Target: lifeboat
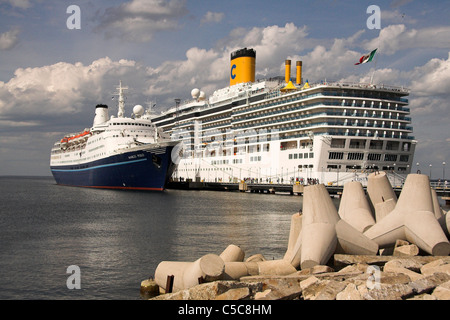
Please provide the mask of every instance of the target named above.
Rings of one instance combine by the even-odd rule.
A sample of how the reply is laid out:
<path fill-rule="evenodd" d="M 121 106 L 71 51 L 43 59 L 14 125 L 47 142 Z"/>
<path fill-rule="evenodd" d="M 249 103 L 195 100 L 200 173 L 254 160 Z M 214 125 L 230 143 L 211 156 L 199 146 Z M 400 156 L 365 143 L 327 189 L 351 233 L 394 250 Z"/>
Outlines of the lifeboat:
<path fill-rule="evenodd" d="M 68 137 L 64 137 L 62 140 L 61 138 L 60 145 L 62 149 L 66 149 L 68 145 Z"/>

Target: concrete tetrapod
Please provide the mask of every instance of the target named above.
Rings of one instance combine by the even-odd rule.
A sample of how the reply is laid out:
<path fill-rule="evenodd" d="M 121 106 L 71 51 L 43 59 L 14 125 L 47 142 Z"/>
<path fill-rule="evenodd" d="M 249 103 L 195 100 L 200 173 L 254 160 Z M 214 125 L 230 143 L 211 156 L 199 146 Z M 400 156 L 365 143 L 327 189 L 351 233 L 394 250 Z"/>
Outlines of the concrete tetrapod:
<path fill-rule="evenodd" d="M 224 262 L 243 261 L 245 256 L 245 253 L 240 247 L 233 244 L 230 244 L 219 256 L 221 257 Z"/>
<path fill-rule="evenodd" d="M 159 263 L 155 271 L 155 281 L 161 288 L 165 288 L 167 281 L 167 277 L 172 275 L 174 276 L 172 292 L 175 292 L 193 287 L 199 283 L 199 278 L 202 278 L 206 282 L 218 280 L 222 278 L 225 268 L 224 262 L 218 255 L 212 254 L 208 254 L 193 262 L 163 261 Z"/>
<path fill-rule="evenodd" d="M 385 172 L 373 172 L 368 176 L 367 191 L 370 200 L 372 204 L 373 208 L 375 212 L 375 217 L 377 222 L 379 221 L 392 211 L 393 211 L 396 205 L 397 201 L 397 197 L 389 181 Z"/>
<path fill-rule="evenodd" d="M 443 216 L 437 221 L 439 222 L 447 237 L 450 239 L 450 214 L 447 212 L 443 214 Z"/>
<path fill-rule="evenodd" d="M 375 255 L 378 250 L 378 245 L 339 217 L 338 213 L 324 185 L 320 184 L 308 186 L 304 188 L 303 211 L 301 238 L 301 269 L 314 267 L 319 264 L 326 264 L 330 257 L 338 250 L 349 254 L 368 255 Z"/>
<path fill-rule="evenodd" d="M 363 234 L 377 242 L 380 247 L 385 247 L 394 245 L 397 239 L 406 240 L 418 246 L 419 248 L 432 255 L 445 256 L 449 255 L 450 251 L 450 245 L 440 225 L 435 216 L 429 180 L 427 175 L 420 174 L 409 174 L 406 179 L 401 193 L 394 210 L 368 230 Z"/>
<path fill-rule="evenodd" d="M 283 259 L 289 262 L 293 267 L 298 268 L 300 267 L 301 251 L 301 237 L 300 235 L 302 227 L 302 215 L 300 212 L 292 215 L 291 219 L 291 223 L 288 243 L 288 247 Z"/>
<path fill-rule="evenodd" d="M 370 206 L 363 188 L 360 182 L 353 181 L 351 182 L 347 182 L 344 186 L 343 192 L 338 212 L 340 217 L 356 229 L 361 232 L 365 231 L 375 224 L 375 220 L 372 214 Z"/>
<path fill-rule="evenodd" d="M 437 190 L 431 189 L 431 192 L 433 204 L 433 208 L 435 216 L 442 228 L 447 238 L 450 238 L 450 215 L 446 212 L 440 207 L 438 197 L 436 191 Z"/>

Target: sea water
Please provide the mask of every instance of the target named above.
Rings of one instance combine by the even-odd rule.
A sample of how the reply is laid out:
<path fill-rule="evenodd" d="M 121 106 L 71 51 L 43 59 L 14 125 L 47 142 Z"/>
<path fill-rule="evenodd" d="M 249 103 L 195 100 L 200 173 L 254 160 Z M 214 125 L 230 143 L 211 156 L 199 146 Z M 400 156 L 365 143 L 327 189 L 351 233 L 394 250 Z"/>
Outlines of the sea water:
<path fill-rule="evenodd" d="M 220 254 L 230 243 L 240 246 L 247 256 L 259 253 L 269 259 L 281 259 L 286 251 L 289 233 L 291 216 L 301 208 L 303 198 L 298 196 L 231 192 L 167 190 L 163 192 L 151 192 L 108 190 L 58 186 L 51 177 L 0 177 L 0 299 L 140 299 L 140 282 L 153 276 L 158 263 L 165 260 L 178 261 L 193 261 L 208 253 Z M 79 290 L 67 284 L 73 275 L 71 266 L 79 267 Z"/>

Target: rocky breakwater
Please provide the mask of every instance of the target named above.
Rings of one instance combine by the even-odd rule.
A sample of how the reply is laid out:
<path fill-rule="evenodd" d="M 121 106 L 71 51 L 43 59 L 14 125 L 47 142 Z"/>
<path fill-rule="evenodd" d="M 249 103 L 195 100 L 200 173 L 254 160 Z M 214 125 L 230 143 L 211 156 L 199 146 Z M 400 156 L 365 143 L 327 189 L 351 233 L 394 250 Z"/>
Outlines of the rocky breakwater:
<path fill-rule="evenodd" d="M 409 174 L 398 200 L 385 174 L 381 172 L 370 174 L 366 194 L 359 182 L 351 182 L 345 185 L 339 209 L 334 206 L 324 185 L 305 186 L 302 212 L 292 215 L 287 249 L 283 258 L 276 260 L 266 260 L 262 254 L 253 255 L 244 261 L 245 254 L 236 244 L 229 245 L 220 255 L 208 254 L 193 262 L 162 261 L 156 268 L 154 279 L 146 280 L 141 283 L 141 294 L 153 292 L 153 299 L 200 300 L 262 300 L 291 299 L 308 300 L 327 299 L 331 300 L 362 299 L 372 300 L 389 299 L 437 299 L 450 300 L 450 244 L 448 240 L 450 227 L 450 215 L 439 208 L 436 193 L 431 189 L 427 175 Z"/>

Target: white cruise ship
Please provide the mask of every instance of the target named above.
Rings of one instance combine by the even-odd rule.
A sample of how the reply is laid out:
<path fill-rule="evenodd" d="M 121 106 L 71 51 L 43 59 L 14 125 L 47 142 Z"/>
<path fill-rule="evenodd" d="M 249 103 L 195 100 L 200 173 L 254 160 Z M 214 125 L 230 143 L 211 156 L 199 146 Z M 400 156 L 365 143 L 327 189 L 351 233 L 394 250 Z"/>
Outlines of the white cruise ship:
<path fill-rule="evenodd" d="M 309 83 L 302 80 L 302 62 L 297 60 L 295 81 L 291 81 L 291 60 L 285 60 L 285 78 L 255 81 L 255 67 L 256 51 L 245 48 L 231 53 L 230 76 L 230 86 L 216 91 L 208 98 L 198 89 L 191 90 L 192 100 L 181 103 L 177 98 L 176 106 L 152 119 L 154 124 L 171 134 L 172 140 L 183 141 L 183 151 L 172 179 L 182 181 L 237 182 L 243 180 L 262 183 L 288 183 L 342 185 L 348 181 L 356 180 L 365 185 L 369 173 L 375 170 L 388 171 L 392 184 L 399 184 L 411 170 L 416 142 L 413 137 L 407 97 L 409 93 L 407 88 L 371 84 L 327 82 Z"/>
<path fill-rule="evenodd" d="M 80 132 L 65 135 L 62 139 L 55 142 L 51 150 L 50 163 L 50 168 L 57 184 L 63 185 L 96 188 L 164 191 L 176 165 L 172 161 L 172 151 L 176 154 L 178 149 L 174 149 L 179 143 L 171 140 L 169 135 L 156 127 L 150 120 L 149 110 L 145 111 L 141 105 L 133 106 L 133 114 L 131 118 L 124 116 L 124 92 L 125 88 L 120 81 L 119 92 L 119 103 L 117 117 L 113 116 L 109 117 L 108 106 L 103 104 L 96 105 L 93 126 Z"/>

